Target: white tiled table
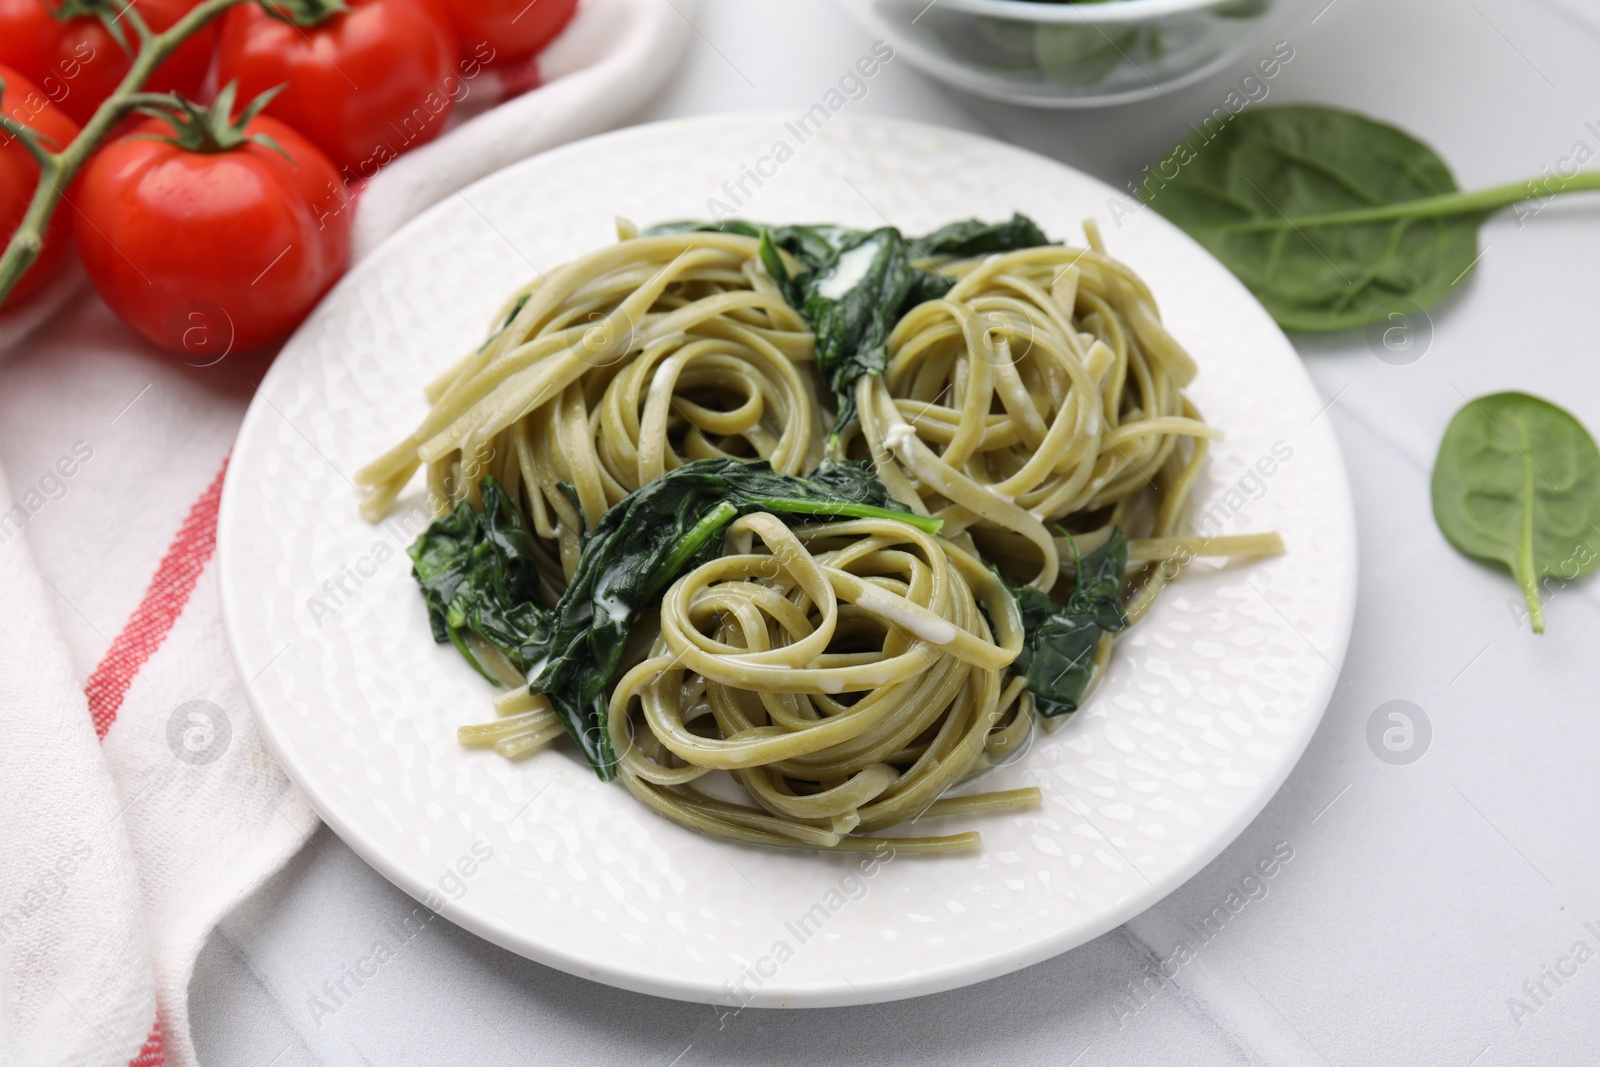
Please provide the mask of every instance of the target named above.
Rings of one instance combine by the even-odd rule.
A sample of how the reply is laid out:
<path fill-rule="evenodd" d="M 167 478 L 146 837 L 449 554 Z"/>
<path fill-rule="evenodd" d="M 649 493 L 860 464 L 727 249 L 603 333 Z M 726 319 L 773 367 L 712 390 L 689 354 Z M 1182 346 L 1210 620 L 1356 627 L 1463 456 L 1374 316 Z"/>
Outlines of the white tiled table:
<path fill-rule="evenodd" d="M 1432 345 L 1418 362 L 1400 367 L 1376 359 L 1362 338 L 1296 339 L 1343 445 L 1355 490 L 1362 554 L 1359 607 L 1343 683 L 1302 762 L 1256 822 L 1204 872 L 1138 920 L 1078 950 L 1007 978 L 915 1001 L 805 1012 L 747 1011 L 721 1025 L 713 1009 L 611 990 L 522 960 L 436 919 L 334 1015 L 314 1020 L 306 1000 L 416 906 L 324 830 L 286 872 L 225 922 L 201 958 L 191 995 L 199 1051 L 206 1065 L 620 1063 L 665 1065 L 852 1062 L 894 1064 L 1591 1064 L 1600 1062 L 1600 956 L 1558 984 L 1543 975 L 1581 941 L 1600 952 L 1600 843 L 1600 703 L 1594 678 L 1600 611 L 1591 582 L 1556 598 L 1542 639 L 1517 626 L 1511 580 L 1462 559 L 1443 542 L 1430 517 L 1427 482 L 1439 436 L 1463 398 L 1515 387 L 1557 400 L 1600 431 L 1600 198 L 1553 204 L 1523 228 L 1508 214 L 1486 225 L 1477 275 L 1435 311 Z M 1600 0 L 1491 0 L 1336 0 L 1317 21 L 1289 29 L 1296 57 L 1273 84 L 1271 100 L 1339 102 L 1397 122 L 1441 149 L 1465 187 L 1533 176 L 1584 141 L 1600 150 L 1600 37 Z M 803 111 L 871 44 L 828 0 L 702 0 L 690 59 L 645 119 L 758 108 Z M 1221 100 L 1240 73 L 1224 74 L 1167 100 L 1095 114 L 1048 114 L 986 104 L 940 89 L 899 61 L 888 66 L 854 108 L 981 131 L 1056 157 L 1120 185 Z M 1365 742 L 1368 717 L 1393 698 L 1420 705 L 1434 726 L 1429 752 L 1407 767 L 1380 762 Z M 1194 930 L 1274 848 L 1294 856 L 1224 927 Z M 1174 982 L 1129 992 L 1182 937 L 1199 953 Z M 1547 994 L 1531 1000 L 1523 984 L 1543 980 Z M 1512 1018 L 1511 996 L 1537 1009 Z"/>

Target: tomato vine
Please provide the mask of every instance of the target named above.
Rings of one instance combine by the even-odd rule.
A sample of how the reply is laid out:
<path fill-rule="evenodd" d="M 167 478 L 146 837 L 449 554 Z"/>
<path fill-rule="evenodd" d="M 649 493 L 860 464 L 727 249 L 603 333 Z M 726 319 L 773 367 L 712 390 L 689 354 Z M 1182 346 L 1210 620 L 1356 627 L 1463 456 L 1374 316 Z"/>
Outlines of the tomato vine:
<path fill-rule="evenodd" d="M 203 0 L 164 32 L 153 32 L 134 5 L 110 0 L 67 0 L 56 8 L 57 17 L 92 15 L 102 20 L 119 42 L 125 43 L 130 29 L 135 40 L 134 59 L 126 76 L 70 143 L 53 150 L 39 133 L 10 115 L 0 115 L 0 128 L 20 142 L 40 167 L 39 181 L 26 213 L 0 257 L 0 305 L 39 256 L 44 244 L 44 234 L 67 189 L 95 151 L 129 114 L 141 109 L 184 109 L 183 101 L 174 94 L 142 92 L 151 75 L 179 46 L 226 10 L 244 3 L 258 3 L 275 16 L 303 26 L 312 25 L 345 9 L 337 0 L 214 0 Z"/>

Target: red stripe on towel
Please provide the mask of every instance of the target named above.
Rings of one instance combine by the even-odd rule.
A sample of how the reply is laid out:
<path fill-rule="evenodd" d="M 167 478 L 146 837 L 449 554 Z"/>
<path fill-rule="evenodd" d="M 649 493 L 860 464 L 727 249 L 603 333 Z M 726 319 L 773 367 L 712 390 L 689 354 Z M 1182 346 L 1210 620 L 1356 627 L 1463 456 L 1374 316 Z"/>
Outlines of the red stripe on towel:
<path fill-rule="evenodd" d="M 192 506 L 138 606 L 88 680 L 85 691 L 97 736 L 103 739 L 114 722 L 129 687 L 150 657 L 158 650 L 182 612 L 215 548 L 218 511 L 222 486 L 228 463 L 227 457 L 210 485 Z M 159 1056 L 159 1028 L 153 1032 Z"/>
<path fill-rule="evenodd" d="M 129 1067 L 165 1067 L 164 1041 L 158 1017 L 138 1055 L 130 1062 Z"/>

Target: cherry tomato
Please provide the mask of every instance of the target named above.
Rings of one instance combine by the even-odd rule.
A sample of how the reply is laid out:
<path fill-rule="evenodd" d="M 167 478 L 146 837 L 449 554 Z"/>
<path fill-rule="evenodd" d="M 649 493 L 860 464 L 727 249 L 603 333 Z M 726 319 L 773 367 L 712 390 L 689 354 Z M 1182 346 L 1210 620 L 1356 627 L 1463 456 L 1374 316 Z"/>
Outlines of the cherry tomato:
<path fill-rule="evenodd" d="M 63 148 L 78 134 L 78 127 L 44 96 L 36 86 L 16 71 L 0 65 L 0 77 L 4 82 L 4 91 L 0 95 L 0 112 L 43 134 L 53 142 L 45 146 L 55 151 Z M 34 195 L 39 179 L 39 167 L 27 149 L 9 134 L 0 129 L 0 238 L 7 244 L 19 226 Z M 67 261 L 71 235 L 70 209 L 63 206 L 56 211 L 46 232 L 43 250 L 3 303 L 7 308 L 16 306 L 57 278 Z"/>
<path fill-rule="evenodd" d="M 103 148 L 82 173 L 77 231 L 81 255 L 94 286 L 116 315 L 145 337 L 191 361 L 216 359 L 278 339 L 298 325 L 348 265 L 352 208 L 336 169 L 320 150 L 283 123 L 264 116 L 250 120 L 243 133 L 268 135 L 290 158 L 253 140 L 222 151 L 193 151 L 171 143 L 172 127 L 153 119 Z"/>
<path fill-rule="evenodd" d="M 219 56 L 219 81 L 239 81 L 241 95 L 247 99 L 285 82 L 287 87 L 268 105 L 267 112 L 294 127 L 321 148 L 350 178 L 369 179 L 378 168 L 404 151 L 437 137 L 465 84 L 456 71 L 456 41 L 453 29 L 431 0 L 346 0 L 350 10 L 313 27 L 301 29 L 271 16 L 254 3 L 231 9 L 224 23 Z"/>
<path fill-rule="evenodd" d="M 464 53 L 485 42 L 495 51 L 492 66 L 526 60 L 542 49 L 572 20 L 578 0 L 443 0 L 455 27 Z"/>
<path fill-rule="evenodd" d="M 101 103 L 116 89 L 132 64 L 129 56 L 96 17 L 79 17 L 61 21 L 52 16 L 44 0 L 0 0 L 0 60 L 32 80 L 77 123 L 85 125 Z M 205 78 L 218 32 L 212 23 L 184 42 L 154 73 L 145 88 L 152 92 L 176 91 L 194 97 Z M 133 0 L 132 5 L 154 31 L 170 28 L 199 0 Z M 130 28 L 125 35 L 132 46 L 136 40 Z"/>

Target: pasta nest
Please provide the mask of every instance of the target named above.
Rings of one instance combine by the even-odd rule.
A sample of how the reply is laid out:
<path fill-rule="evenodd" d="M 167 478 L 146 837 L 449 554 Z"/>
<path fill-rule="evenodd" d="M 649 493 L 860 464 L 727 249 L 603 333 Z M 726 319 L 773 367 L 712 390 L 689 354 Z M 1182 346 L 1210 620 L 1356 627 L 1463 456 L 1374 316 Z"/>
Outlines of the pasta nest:
<path fill-rule="evenodd" d="M 659 632 L 647 657 L 620 680 L 611 698 L 608 728 L 620 757 L 620 779 L 639 800 L 684 825 L 757 843 L 816 848 L 873 847 L 877 840 L 850 837 L 925 815 L 1013 805 L 1009 793 L 939 802 L 940 794 L 1003 758 L 1028 736 L 1032 716 L 1018 681 L 1004 679 L 1024 640 L 1015 602 L 985 565 L 953 544 L 893 520 L 863 519 L 791 528 L 773 515 L 755 513 L 733 524 L 729 552 L 681 577 L 663 597 Z M 728 771 L 754 805 L 723 800 L 693 785 L 715 771 Z M 970 847 L 972 834 L 941 838 L 895 839 L 896 849 Z"/>
<path fill-rule="evenodd" d="M 557 545 L 561 573 L 550 575 L 556 592 L 577 565 L 582 533 L 628 493 L 690 460 L 721 457 L 769 460 L 778 471 L 799 476 L 821 460 L 821 428 L 812 333 L 760 264 L 758 240 L 735 235 L 695 233 L 632 238 L 584 256 L 543 276 L 514 296 L 497 317 L 502 323 L 483 346 L 454 365 L 424 390 L 432 408 L 415 431 L 356 475 L 356 483 L 370 488 L 362 509 L 369 519 L 381 518 L 419 467 L 425 465 L 435 512 L 441 513 L 463 498 L 479 507 L 478 484 L 483 475 L 495 475 L 537 536 Z"/>
<path fill-rule="evenodd" d="M 1203 460 L 1204 448 L 1181 448 L 1186 438 L 1201 442 L 1217 435 L 1181 391 L 1194 375 L 1194 363 L 1161 324 L 1153 299 L 1141 281 L 1122 264 L 1094 249 L 1047 246 L 951 264 L 944 271 L 959 279 L 944 298 L 919 304 L 901 318 L 888 339 L 888 369 L 856 384 L 861 434 L 879 475 L 894 496 L 944 520 L 947 535 L 968 531 L 999 558 L 1030 553 L 1040 561 L 1034 584 L 1048 590 L 1059 572 L 1062 544 L 1050 527 L 1070 515 L 1123 509 L 1098 525 L 1108 527 L 1124 520 L 1134 497 L 1150 486 L 1161 495 L 1152 536 L 1165 536 L 1181 526 L 1189 487 Z"/>

